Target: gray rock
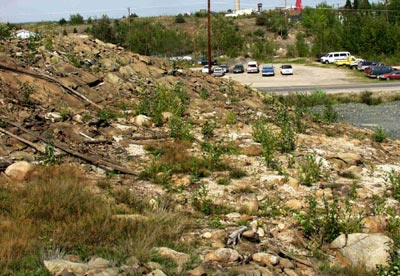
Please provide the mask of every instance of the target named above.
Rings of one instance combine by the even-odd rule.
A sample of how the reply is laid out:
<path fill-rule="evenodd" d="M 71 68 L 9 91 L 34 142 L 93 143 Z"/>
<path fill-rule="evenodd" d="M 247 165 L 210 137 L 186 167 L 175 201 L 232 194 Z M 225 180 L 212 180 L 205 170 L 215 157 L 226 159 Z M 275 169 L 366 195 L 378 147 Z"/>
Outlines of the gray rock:
<path fill-rule="evenodd" d="M 387 266 L 390 255 L 390 250 L 392 246 L 393 242 L 390 238 L 382 234 L 375 234 L 356 233 L 348 235 L 347 240 L 345 235 L 342 235 L 335 239 L 331 244 L 331 249 L 337 249 L 352 265 L 357 266 L 365 266 L 369 270 L 375 269 L 377 265 Z"/>

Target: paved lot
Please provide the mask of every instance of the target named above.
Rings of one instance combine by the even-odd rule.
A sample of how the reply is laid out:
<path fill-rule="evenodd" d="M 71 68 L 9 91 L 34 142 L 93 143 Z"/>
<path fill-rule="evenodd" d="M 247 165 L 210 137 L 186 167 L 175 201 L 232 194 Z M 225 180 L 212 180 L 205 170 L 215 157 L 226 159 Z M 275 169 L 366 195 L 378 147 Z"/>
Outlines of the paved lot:
<path fill-rule="evenodd" d="M 286 75 L 282 76 L 280 73 L 279 68 L 281 64 L 275 64 L 275 77 L 262 77 L 261 73 L 257 74 L 249 74 L 245 73 L 241 74 L 235 74 L 229 73 L 225 75 L 225 78 L 232 78 L 232 79 L 255 88 L 264 87 L 300 86 L 336 85 L 355 84 L 360 83 L 359 79 L 353 75 L 351 71 L 346 68 L 337 68 L 325 66 L 312 66 L 292 64 L 294 72 L 294 75 Z"/>

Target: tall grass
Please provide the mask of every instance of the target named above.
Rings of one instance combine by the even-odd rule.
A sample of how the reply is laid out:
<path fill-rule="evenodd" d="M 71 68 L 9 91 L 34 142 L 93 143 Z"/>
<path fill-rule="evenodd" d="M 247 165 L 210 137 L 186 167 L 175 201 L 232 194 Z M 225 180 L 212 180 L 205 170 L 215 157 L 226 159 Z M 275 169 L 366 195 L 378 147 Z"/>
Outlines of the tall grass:
<path fill-rule="evenodd" d="M 34 275 L 27 272 L 39 271 L 43 269 L 41 262 L 47 252 L 61 252 L 78 254 L 83 260 L 95 255 L 118 261 L 133 255 L 144 261 L 150 257 L 151 249 L 155 246 L 174 246 L 176 242 L 188 224 L 184 216 L 172 210 L 169 204 L 158 204 L 156 210 L 144 204 L 147 200 L 142 198 L 130 201 L 126 207 L 127 213 L 139 213 L 146 216 L 146 220 L 115 219 L 115 210 L 109 200 L 92 193 L 89 188 L 89 182 L 78 169 L 67 165 L 58 165 L 39 169 L 38 175 L 23 185 L 12 183 L 7 179 L 0 178 L 0 245 L 0 275 Z M 135 204 L 141 207 L 136 209 Z"/>

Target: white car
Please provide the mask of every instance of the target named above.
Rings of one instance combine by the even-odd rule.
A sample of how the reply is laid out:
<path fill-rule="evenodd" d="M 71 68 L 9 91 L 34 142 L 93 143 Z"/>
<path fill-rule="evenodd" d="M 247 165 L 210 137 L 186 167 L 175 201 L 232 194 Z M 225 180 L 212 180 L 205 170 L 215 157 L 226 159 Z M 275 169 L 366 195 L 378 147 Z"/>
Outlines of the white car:
<path fill-rule="evenodd" d="M 258 63 L 254 61 L 250 61 L 249 63 L 248 61 L 247 67 L 246 69 L 247 73 L 259 73 L 259 67 Z"/>
<path fill-rule="evenodd" d="M 204 65 L 201 70 L 202 73 L 207 73 L 208 75 L 209 71 L 208 65 Z M 214 68 L 212 66 L 211 71 L 212 73 Z"/>
<path fill-rule="evenodd" d="M 286 64 L 285 64 L 280 67 L 280 71 L 281 75 L 293 75 L 293 70 L 292 65 Z"/>

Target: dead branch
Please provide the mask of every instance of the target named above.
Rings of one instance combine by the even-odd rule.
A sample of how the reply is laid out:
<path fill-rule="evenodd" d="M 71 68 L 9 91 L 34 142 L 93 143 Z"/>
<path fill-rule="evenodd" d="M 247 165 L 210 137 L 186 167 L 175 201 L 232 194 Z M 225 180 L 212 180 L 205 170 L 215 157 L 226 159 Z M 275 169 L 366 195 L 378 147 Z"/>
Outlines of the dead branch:
<path fill-rule="evenodd" d="M 228 239 L 227 244 L 233 246 L 234 246 L 240 241 L 240 237 L 243 233 L 244 232 L 251 229 L 252 228 L 248 226 L 244 226 L 239 229 L 231 233 L 228 237 Z"/>
<path fill-rule="evenodd" d="M 289 258 L 304 265 L 311 267 L 313 267 L 313 264 L 307 259 L 305 259 L 297 257 L 293 254 L 292 254 L 281 248 L 279 248 L 280 253 Z"/>
<path fill-rule="evenodd" d="M 16 139 L 25 144 L 35 149 L 39 152 L 41 153 L 45 153 L 45 150 L 42 150 L 44 149 L 27 140 L 23 138 L 13 134 L 10 132 L 2 128 L 0 128 L 0 132 L 1 132 L 11 137 Z"/>
<path fill-rule="evenodd" d="M 0 70 L 13 72 L 28 75 L 33 77 L 42 79 L 46 81 L 54 83 L 58 85 L 69 92 L 77 97 L 82 99 L 87 102 L 91 105 L 100 110 L 104 108 L 103 107 L 95 103 L 77 91 L 65 85 L 60 81 L 52 77 L 43 74 L 31 72 L 31 71 L 15 68 L 13 68 L 3 65 L 0 64 Z"/>
<path fill-rule="evenodd" d="M 138 175 L 134 171 L 102 159 L 96 156 L 87 156 L 80 153 L 70 148 L 66 145 L 56 141 L 53 141 L 52 144 L 55 147 L 71 155 L 79 158 L 88 162 L 92 164 L 109 168 L 122 173 L 133 175 Z M 2 118 L 2 120 L 8 124 L 12 125 L 35 138 L 47 143 L 48 139 L 42 137 L 26 129 L 18 124 L 14 123 Z M 29 145 L 35 148 L 37 147 L 34 144 L 30 143 Z"/>

